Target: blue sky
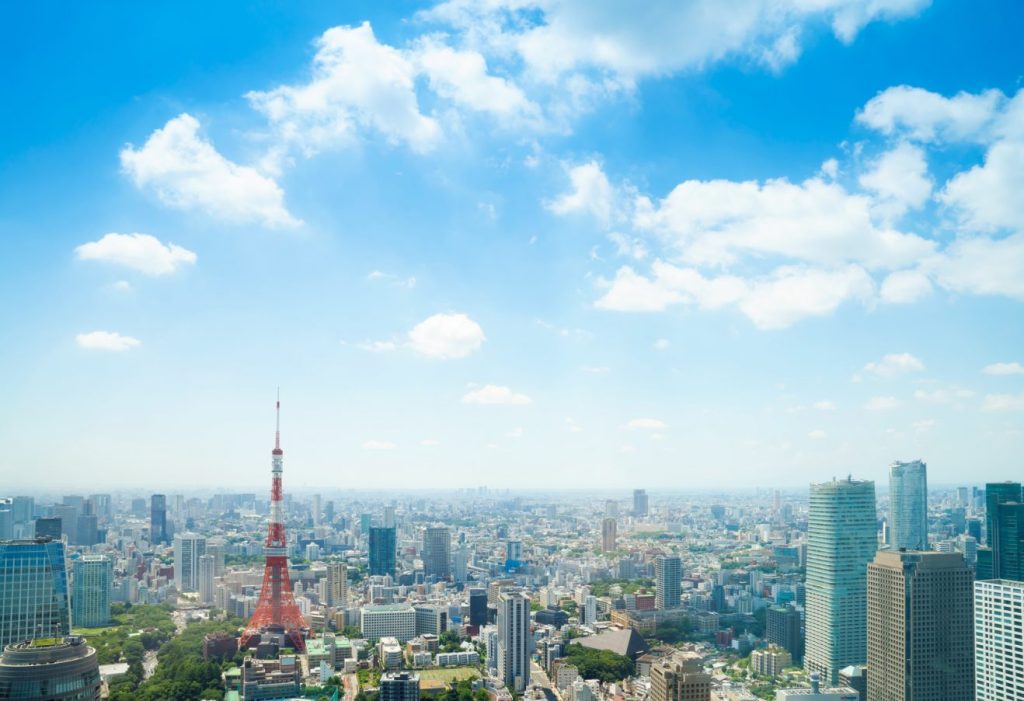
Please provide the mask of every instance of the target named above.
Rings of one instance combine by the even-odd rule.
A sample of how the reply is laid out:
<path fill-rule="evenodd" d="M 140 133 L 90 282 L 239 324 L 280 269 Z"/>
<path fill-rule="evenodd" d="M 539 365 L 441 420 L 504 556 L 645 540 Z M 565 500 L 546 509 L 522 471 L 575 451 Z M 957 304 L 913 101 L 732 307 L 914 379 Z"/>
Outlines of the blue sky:
<path fill-rule="evenodd" d="M 0 353 L 7 397 L 0 412 L 6 483 L 24 489 L 45 486 L 259 487 L 266 481 L 275 386 L 281 385 L 288 484 L 298 487 L 645 487 L 796 486 L 850 472 L 883 481 L 892 459 L 925 458 L 934 484 L 1019 478 L 1024 402 L 1024 55 L 1020 4 L 873 0 L 698 2 L 596 3 L 579 0 L 452 0 L 440 3 L 295 3 L 5 4 L 0 12 L 5 108 L 0 116 L 0 230 L 6 247 Z"/>

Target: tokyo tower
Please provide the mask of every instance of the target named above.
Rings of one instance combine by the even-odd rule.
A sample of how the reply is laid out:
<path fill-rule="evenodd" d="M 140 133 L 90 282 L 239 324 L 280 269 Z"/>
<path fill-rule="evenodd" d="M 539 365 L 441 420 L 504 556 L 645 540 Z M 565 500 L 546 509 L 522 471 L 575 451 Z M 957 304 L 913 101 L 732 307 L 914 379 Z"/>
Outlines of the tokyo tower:
<path fill-rule="evenodd" d="M 280 446 L 280 402 L 278 397 L 276 408 L 277 416 L 274 448 L 272 452 L 272 477 L 271 504 L 269 528 L 264 548 L 266 563 L 260 596 L 254 613 L 240 640 L 240 647 L 245 648 L 259 642 L 263 633 L 282 635 L 289 638 L 295 650 L 301 653 L 305 648 L 305 639 L 303 634 L 309 630 L 294 598 L 288 571 L 287 549 L 283 516 L 283 494 L 282 489 L 283 451 Z"/>

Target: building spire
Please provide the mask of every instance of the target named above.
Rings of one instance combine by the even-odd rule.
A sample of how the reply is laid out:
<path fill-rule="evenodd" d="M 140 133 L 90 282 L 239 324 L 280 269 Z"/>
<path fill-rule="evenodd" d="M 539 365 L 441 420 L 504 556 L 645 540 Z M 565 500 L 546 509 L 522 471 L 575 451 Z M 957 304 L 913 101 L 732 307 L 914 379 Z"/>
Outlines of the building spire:
<path fill-rule="evenodd" d="M 280 389 L 279 386 L 277 390 L 276 413 L 275 446 L 272 454 L 282 455 L 283 453 L 280 446 Z"/>

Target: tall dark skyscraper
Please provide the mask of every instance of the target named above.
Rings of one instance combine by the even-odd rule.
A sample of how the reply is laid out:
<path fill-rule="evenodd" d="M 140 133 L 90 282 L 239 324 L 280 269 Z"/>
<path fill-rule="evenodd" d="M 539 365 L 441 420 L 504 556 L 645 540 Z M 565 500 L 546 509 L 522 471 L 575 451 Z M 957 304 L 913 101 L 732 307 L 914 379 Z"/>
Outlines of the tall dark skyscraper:
<path fill-rule="evenodd" d="M 790 606 L 771 606 L 766 613 L 766 638 L 768 642 L 778 645 L 788 651 L 796 664 L 803 660 L 803 637 L 801 629 L 801 616 L 798 610 Z"/>
<path fill-rule="evenodd" d="M 60 540 L 62 532 L 62 525 L 61 518 L 57 517 L 44 517 L 35 520 L 35 538 L 49 537 L 53 540 Z"/>
<path fill-rule="evenodd" d="M 1003 502 L 1022 502 L 1022 488 L 1021 483 L 1008 481 L 1000 483 L 988 483 L 985 490 L 986 510 L 986 544 L 990 547 L 995 547 L 994 536 L 997 531 L 994 521 L 997 513 L 996 506 Z"/>
<path fill-rule="evenodd" d="M 369 530 L 369 572 L 371 576 L 395 575 L 396 563 L 396 528 L 372 527 Z"/>
<path fill-rule="evenodd" d="M 152 544 L 167 544 L 166 516 L 166 496 L 162 494 L 153 494 L 151 499 L 150 535 Z"/>
<path fill-rule="evenodd" d="M 470 612 L 469 616 L 471 625 L 480 626 L 487 624 L 487 590 L 480 588 L 475 588 L 470 590 L 469 595 L 469 604 Z"/>
<path fill-rule="evenodd" d="M 424 565 L 424 576 L 439 579 L 446 579 L 450 577 L 451 571 L 450 565 L 451 557 L 451 538 L 449 529 L 445 527 L 428 527 L 424 533 L 422 557 Z"/>
<path fill-rule="evenodd" d="M 633 492 L 633 508 L 632 512 L 635 517 L 647 517 L 649 510 L 648 496 L 645 489 L 635 489 Z"/>

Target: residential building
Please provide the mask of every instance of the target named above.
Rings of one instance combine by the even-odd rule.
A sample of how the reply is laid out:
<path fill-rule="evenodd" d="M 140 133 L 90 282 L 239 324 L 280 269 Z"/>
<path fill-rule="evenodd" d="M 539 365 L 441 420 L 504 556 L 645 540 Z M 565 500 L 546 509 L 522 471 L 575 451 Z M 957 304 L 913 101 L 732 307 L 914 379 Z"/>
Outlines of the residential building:
<path fill-rule="evenodd" d="M 404 671 L 402 672 L 388 672 L 381 676 L 379 688 L 379 701 L 419 701 L 420 697 L 419 675 L 413 672 Z"/>
<path fill-rule="evenodd" d="M 345 563 L 337 562 L 329 562 L 327 566 L 326 579 L 327 583 L 326 592 L 327 592 L 326 603 L 328 606 L 343 607 L 346 603 L 348 599 L 348 580 L 347 567 Z"/>
<path fill-rule="evenodd" d="M 927 477 L 926 464 L 919 460 L 909 462 L 895 462 L 890 465 L 890 516 L 889 520 L 891 549 L 928 550 Z"/>
<path fill-rule="evenodd" d="M 107 626 L 110 622 L 110 596 L 113 583 L 113 562 L 103 555 L 85 555 L 72 561 L 72 621 L 75 628 L 91 628 Z"/>
<path fill-rule="evenodd" d="M 869 673 L 867 683 L 868 698 L 883 701 L 974 701 L 973 598 L 973 581 L 971 572 L 960 554 L 916 551 L 879 551 L 868 567 L 867 666 Z"/>
<path fill-rule="evenodd" d="M 811 485 L 808 524 L 808 544 L 806 590 L 806 612 L 804 665 L 808 672 L 818 672 L 827 684 L 834 685 L 838 679 L 838 671 L 847 665 L 865 663 L 867 651 L 867 566 L 877 551 L 875 488 L 873 481 L 858 481 L 849 478 Z"/>
<path fill-rule="evenodd" d="M 682 571 L 680 558 L 675 556 L 658 556 L 655 560 L 655 580 L 656 584 L 655 599 L 655 606 L 657 610 L 665 610 L 678 608 L 680 604 Z"/>
<path fill-rule="evenodd" d="M 450 531 L 447 527 L 439 526 L 437 527 L 427 527 L 424 533 L 422 555 L 425 578 L 446 579 L 450 578 L 451 538 Z"/>
<path fill-rule="evenodd" d="M 60 541 L 38 539 L 0 542 L 0 649 L 11 643 L 39 638 L 61 637 L 70 634 L 70 607 L 65 545 Z"/>
<path fill-rule="evenodd" d="M 497 624 L 498 628 L 497 672 L 506 687 L 517 694 L 524 691 L 530 678 L 530 597 L 521 591 L 503 591 L 498 598 Z"/>
<path fill-rule="evenodd" d="M 602 550 L 605 552 L 611 552 L 616 549 L 617 529 L 617 523 L 615 518 L 611 517 L 607 517 L 602 520 Z"/>

